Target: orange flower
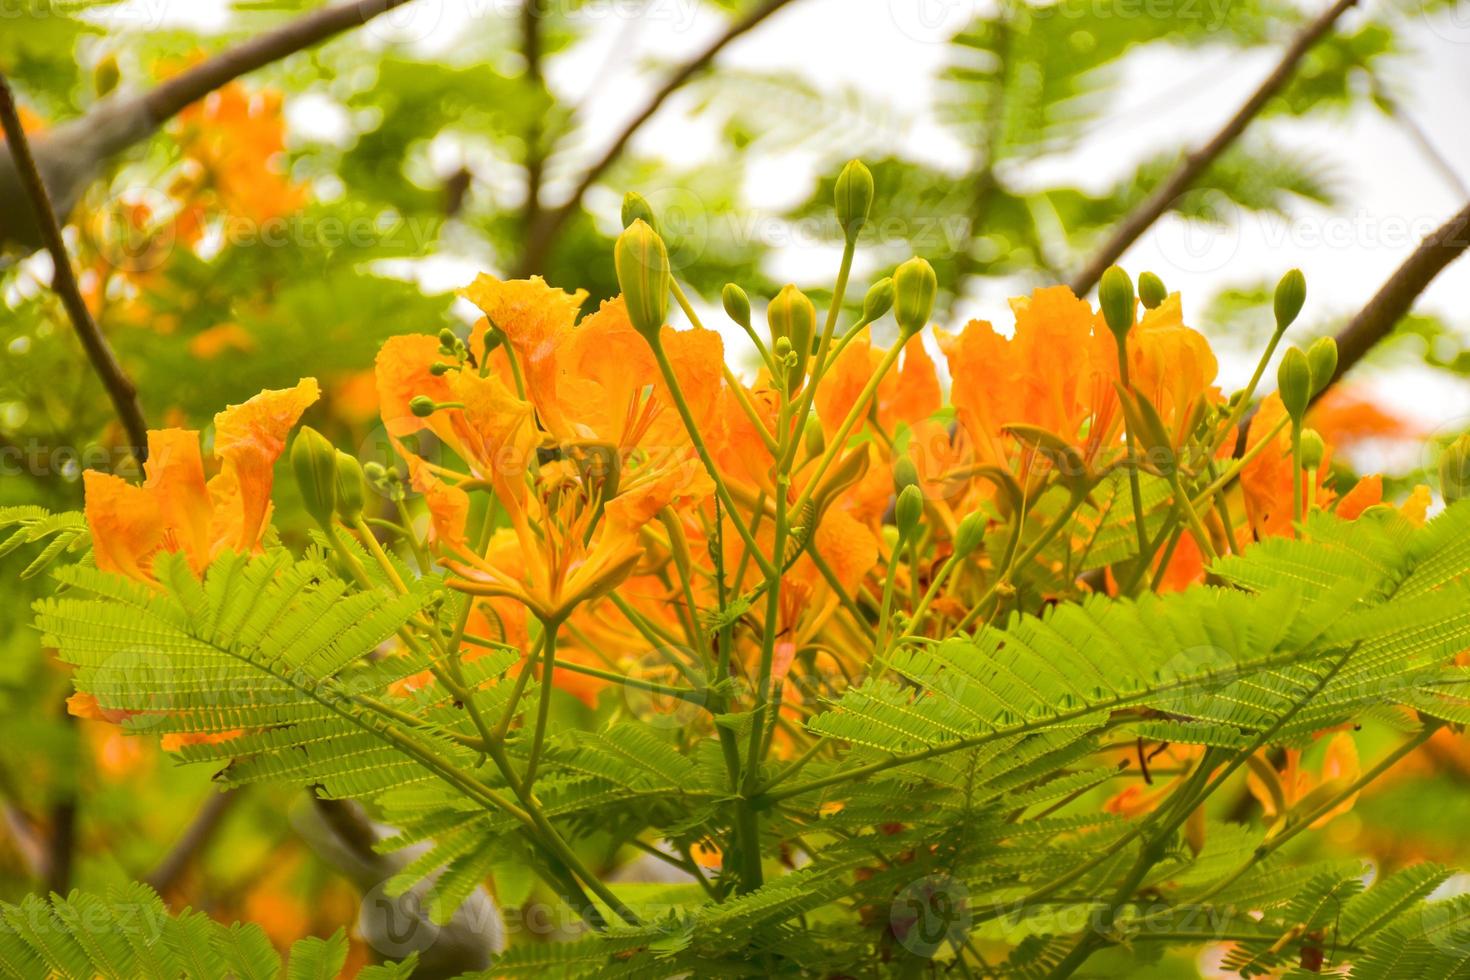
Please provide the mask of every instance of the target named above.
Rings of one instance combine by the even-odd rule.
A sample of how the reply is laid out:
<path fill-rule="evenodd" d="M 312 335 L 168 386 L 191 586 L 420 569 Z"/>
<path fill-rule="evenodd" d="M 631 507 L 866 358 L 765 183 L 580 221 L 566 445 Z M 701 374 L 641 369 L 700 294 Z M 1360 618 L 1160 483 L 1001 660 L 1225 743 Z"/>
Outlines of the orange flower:
<path fill-rule="evenodd" d="M 1293 503 L 1291 438 L 1289 423 L 1271 435 L 1271 444 L 1266 446 L 1243 468 L 1240 479 L 1247 518 L 1256 537 L 1288 535 L 1295 521 L 1291 512 Z M 1261 443 L 1287 416 L 1279 396 L 1273 392 L 1263 400 L 1249 427 L 1246 448 L 1248 453 Z M 1318 469 L 1317 503 L 1325 508 L 1335 498 L 1325 481 L 1330 472 L 1331 445 Z M 1307 500 L 1308 473 L 1296 474 L 1302 485 L 1302 500 Z"/>
<path fill-rule="evenodd" d="M 1017 320 L 1013 339 L 1002 338 L 986 321 L 972 321 L 959 336 L 939 332 L 941 348 L 948 360 L 952 381 L 951 401 L 982 462 L 1005 465 L 1008 458 L 1002 427 L 1018 423 L 1040 427 L 1078 445 L 1085 436 L 1090 460 L 1115 433 L 1117 358 L 1115 342 L 1098 315 L 1064 285 L 1036 290 L 1031 296 L 1010 301 Z"/>
<path fill-rule="evenodd" d="M 1174 292 L 1154 309 L 1148 310 L 1128 336 L 1130 381 L 1134 389 L 1150 399 L 1170 431 L 1175 445 L 1182 443 L 1187 434 L 1181 431 L 1198 399 L 1203 396 L 1211 401 L 1219 401 L 1219 391 L 1213 384 L 1218 371 L 1218 363 L 1205 336 L 1183 324 L 1180 296 Z"/>
<path fill-rule="evenodd" d="M 315 379 L 307 378 L 291 389 L 265 391 L 243 404 L 231 407 L 215 416 L 215 455 L 221 462 L 220 472 L 206 483 L 197 432 L 175 429 L 150 431 L 145 484 L 136 487 L 115 476 L 94 471 L 84 472 L 85 512 L 92 534 L 98 568 L 151 582 L 153 559 L 159 551 L 184 552 L 193 571 L 199 573 L 224 549 L 245 553 L 257 550 L 268 521 L 274 464 L 285 447 L 285 436 L 320 393 Z"/>
<path fill-rule="evenodd" d="M 516 397 L 499 377 L 483 375 L 469 366 L 437 376 L 430 370 L 441 359 L 438 339 L 427 335 L 407 335 L 390 338 L 381 348 L 375 363 L 381 415 L 387 432 L 396 439 L 424 430 L 432 431 L 461 457 L 477 477 L 494 482 L 507 504 L 524 496 L 524 476 L 536 443 L 532 405 Z M 418 395 L 459 407 L 442 408 L 425 419 L 413 415 L 409 404 Z M 412 455 L 399 444 L 405 456 Z"/>
<path fill-rule="evenodd" d="M 1356 744 L 1349 732 L 1337 732 L 1329 741 L 1320 773 L 1314 775 L 1301 767 L 1301 749 L 1286 749 L 1284 769 L 1274 773 L 1253 761 L 1247 780 L 1249 790 L 1261 804 L 1266 816 L 1271 819 L 1279 819 L 1292 810 L 1305 815 L 1345 788 L 1360 776 L 1361 770 Z M 1351 810 L 1357 800 L 1357 794 L 1353 794 L 1311 824 L 1311 828 L 1320 828 L 1336 817 Z"/>
<path fill-rule="evenodd" d="M 891 433 L 900 422 L 911 424 L 935 414 L 941 406 L 942 398 L 935 366 L 919 336 L 914 336 L 904 348 L 902 363 L 897 371 L 890 371 L 880 382 L 876 395 L 877 411 L 880 424 Z M 871 346 L 868 330 L 864 331 L 845 347 L 823 375 L 814 400 L 825 433 L 830 437 L 841 425 L 882 360 L 885 352 Z"/>
<path fill-rule="evenodd" d="M 285 126 L 282 115 L 282 94 L 274 91 L 250 92 L 241 84 L 233 81 L 184 109 L 179 115 L 179 141 L 186 160 L 187 183 L 212 194 L 226 213 L 263 223 L 297 211 L 307 202 L 306 189 L 290 181 L 283 168 Z M 186 209 L 180 228 L 187 241 L 199 216 Z"/>

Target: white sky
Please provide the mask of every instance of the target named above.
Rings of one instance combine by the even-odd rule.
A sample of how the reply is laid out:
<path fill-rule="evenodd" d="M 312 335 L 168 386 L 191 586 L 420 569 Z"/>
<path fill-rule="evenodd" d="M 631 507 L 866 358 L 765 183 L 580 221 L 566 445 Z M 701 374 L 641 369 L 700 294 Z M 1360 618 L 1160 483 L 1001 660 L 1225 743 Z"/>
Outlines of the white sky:
<path fill-rule="evenodd" d="M 1151 268 L 1186 296 L 1186 313 L 1223 286 L 1273 278 L 1294 265 L 1306 271 L 1310 289 L 1303 321 L 1309 328 L 1358 309 L 1429 231 L 1463 206 L 1465 193 L 1434 167 L 1399 127 L 1378 115 L 1356 116 L 1273 126 L 1273 136 L 1331 161 L 1345 205 L 1330 211 L 1302 206 L 1291 220 L 1246 218 L 1228 234 L 1207 238 L 1199 227 L 1165 218 L 1129 251 L 1121 263 L 1134 272 Z M 945 61 L 945 40 L 967 17 L 986 8 L 990 0 L 798 0 L 727 49 L 719 63 L 730 67 L 795 71 L 826 91 L 855 90 L 883 108 L 876 125 L 828 136 L 827 152 L 779 152 L 755 164 L 744 190 L 752 207 L 777 211 L 805 197 L 824 158 L 880 153 L 896 145 L 962 177 L 967 156 L 932 115 L 936 74 Z M 1217 129 L 1270 69 L 1277 54 L 1206 47 L 1185 52 L 1158 50 L 1131 57 L 1117 102 L 1071 152 L 1049 159 L 1018 179 L 1102 188 L 1139 158 L 1184 139 L 1197 144 Z M 724 18 L 692 0 L 586 0 L 578 14 L 591 28 L 587 40 L 547 63 L 549 82 L 563 97 L 584 107 L 579 145 L 565 163 L 594 158 L 646 98 L 656 77 L 639 68 L 698 49 L 723 28 Z M 1470 181 L 1470 15 L 1464 9 L 1407 21 L 1393 77 L 1405 106 L 1466 183 Z M 520 0 L 417 0 L 367 27 L 366 41 L 406 37 L 428 51 L 453 55 L 457 40 L 489 18 L 511 19 Z M 1434 425 L 1470 418 L 1470 385 L 1407 364 L 1366 378 L 1376 396 Z M 689 119 L 690 98 L 675 98 L 637 138 L 636 148 L 680 164 L 709 159 L 720 152 L 718 130 Z M 132 0 L 106 15 L 141 27 L 180 21 L 207 29 L 223 22 L 225 0 Z M 1427 292 L 1423 306 L 1470 330 L 1463 312 L 1470 293 L 1470 260 L 1451 266 Z M 774 272 L 798 279 L 819 279 L 836 264 L 831 248 L 798 242 L 778 253 Z M 1014 284 L 987 282 L 961 304 L 956 314 L 1008 321 L 1004 300 Z M 470 267 L 447 258 L 424 273 L 437 285 L 465 279 Z M 1243 382 L 1251 365 L 1234 358 L 1224 364 L 1226 387 Z M 615 221 L 615 194 L 588 201 Z M 1350 10 L 1340 23 L 1351 28 L 1363 15 Z M 549 193 L 565 188 L 552 173 Z M 1384 0 L 1365 0 L 1370 12 Z"/>

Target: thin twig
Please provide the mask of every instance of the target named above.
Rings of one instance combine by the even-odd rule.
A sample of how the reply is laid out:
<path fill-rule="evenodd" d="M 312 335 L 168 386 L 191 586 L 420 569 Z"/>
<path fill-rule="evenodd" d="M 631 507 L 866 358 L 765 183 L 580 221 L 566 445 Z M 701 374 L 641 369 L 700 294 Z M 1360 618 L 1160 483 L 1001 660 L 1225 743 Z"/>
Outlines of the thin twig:
<path fill-rule="evenodd" d="M 1115 263 L 1138 238 L 1174 205 L 1177 199 L 1230 147 L 1265 106 L 1290 80 L 1298 64 L 1313 46 L 1330 31 L 1335 23 L 1358 0 L 1335 0 L 1332 6 L 1303 28 L 1292 41 L 1273 70 L 1221 130 L 1205 145 L 1187 154 L 1165 183 L 1160 186 L 1121 222 L 1107 241 L 1073 279 L 1071 285 L 1077 295 L 1085 294 L 1095 286 L 1104 271 Z"/>
<path fill-rule="evenodd" d="M 156 892 L 164 894 L 171 890 L 211 840 L 230 807 L 239 797 L 239 789 L 232 789 L 222 792 L 211 792 L 171 850 L 166 854 L 144 880 Z"/>
<path fill-rule="evenodd" d="M 555 236 L 577 211 L 586 193 L 617 160 L 635 135 L 658 111 L 669 98 L 710 64 L 733 41 L 753 29 L 792 0 L 766 0 L 744 17 L 731 24 L 726 31 L 673 73 L 658 90 L 643 109 L 624 128 L 598 161 L 588 169 L 567 200 L 559 206 L 543 213 L 540 220 L 530 231 L 519 272 L 522 276 L 537 270 L 544 262 Z"/>
<path fill-rule="evenodd" d="M 147 455 L 147 426 L 138 402 L 136 387 L 124 371 L 93 318 L 80 291 L 55 212 L 20 121 L 12 90 L 5 76 L 0 73 L 0 123 L 3 127 L 7 144 L 37 220 L 41 236 L 55 266 L 52 285 L 64 306 L 92 365 L 107 391 L 129 440 L 134 455 L 141 463 Z"/>
<path fill-rule="evenodd" d="M 1425 238 L 1414 252 L 1405 260 L 1368 303 L 1337 335 L 1339 356 L 1337 368 L 1331 383 L 1335 383 L 1389 333 L 1438 274 L 1470 247 L 1470 203 L 1460 212 Z"/>

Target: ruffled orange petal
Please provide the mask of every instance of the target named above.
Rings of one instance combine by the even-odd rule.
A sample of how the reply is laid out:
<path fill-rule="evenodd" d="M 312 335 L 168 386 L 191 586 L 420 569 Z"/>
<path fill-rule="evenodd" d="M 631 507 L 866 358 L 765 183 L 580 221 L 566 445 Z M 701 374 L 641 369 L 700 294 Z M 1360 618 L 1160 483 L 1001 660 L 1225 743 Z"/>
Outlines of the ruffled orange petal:
<path fill-rule="evenodd" d="M 211 557 L 213 507 L 207 488 L 197 432 L 178 429 L 150 430 L 148 434 L 149 455 L 145 467 L 146 479 L 143 488 L 157 499 L 164 531 L 164 549 L 171 551 L 184 551 L 194 572 L 203 572 Z"/>
<path fill-rule="evenodd" d="M 214 548 L 225 548 L 248 554 L 257 549 L 269 514 L 274 465 L 286 446 L 285 439 L 304 411 L 318 399 L 320 392 L 315 378 L 305 378 L 295 388 L 263 391 L 243 404 L 229 407 L 215 417 L 215 455 L 224 462 L 221 472 L 209 485 L 215 504 L 216 523 Z"/>
<path fill-rule="evenodd" d="M 157 495 L 109 474 L 88 470 L 83 473 L 85 497 L 85 515 L 92 534 L 94 555 L 97 567 L 102 571 L 120 574 L 145 582 L 153 582 L 152 559 L 165 543 L 162 513 Z"/>
<path fill-rule="evenodd" d="M 440 360 L 438 339 L 428 335 L 412 334 L 392 337 L 381 346 L 375 361 L 375 375 L 381 419 L 389 434 L 399 438 L 428 428 L 427 420 L 416 417 L 408 406 L 412 399 L 422 395 L 439 402 L 453 401 L 453 395 L 448 376 L 434 376 L 429 369 L 435 361 Z"/>

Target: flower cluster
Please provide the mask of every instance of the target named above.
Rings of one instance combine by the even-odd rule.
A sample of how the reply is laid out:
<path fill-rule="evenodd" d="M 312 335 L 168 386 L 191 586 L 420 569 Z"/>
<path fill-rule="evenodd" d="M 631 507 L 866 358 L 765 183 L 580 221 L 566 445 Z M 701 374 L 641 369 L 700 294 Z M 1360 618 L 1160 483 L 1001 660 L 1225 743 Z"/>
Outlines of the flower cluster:
<path fill-rule="evenodd" d="M 1186 323 L 1181 297 L 1147 274 L 1136 284 L 1116 268 L 1103 279 L 1098 308 L 1059 285 L 1012 300 L 1013 327 L 974 321 L 953 332 L 931 328 L 938 283 L 928 263 L 916 257 L 872 285 L 858 307 L 844 297 L 856 238 L 871 201 L 871 178 L 855 163 L 838 183 L 838 213 L 849 240 L 837 288 L 824 317 L 805 293 L 789 285 L 769 301 L 762 330 L 743 289 L 726 287 L 724 309 L 760 353 L 760 370 L 743 378 L 729 367 L 720 333 L 705 328 L 672 275 L 652 210 L 631 195 L 615 259 L 623 294 L 585 312 L 587 296 L 543 282 L 480 276 L 462 292 L 484 315 L 468 331 L 397 335 L 381 347 L 374 372 L 381 416 L 397 459 L 359 464 L 307 429 L 291 452 L 307 509 L 348 568 L 369 553 L 395 581 L 401 564 L 438 582 L 465 610 L 448 634 L 430 634 L 450 666 L 409 679 L 406 688 L 455 683 L 460 663 L 486 650 L 515 650 L 523 660 L 501 736 L 528 676 L 547 680 L 531 738 L 527 793 L 545 737 L 549 692 L 560 688 L 596 708 L 612 687 L 676 693 L 711 709 L 686 721 L 722 739 L 735 781 L 754 779 L 733 741 L 748 739 L 744 758 L 806 761 L 821 745 L 803 726 L 827 693 L 878 671 L 896 649 L 1098 591 L 1127 597 L 1206 581 L 1211 562 L 1269 536 L 1295 535 L 1310 511 L 1334 510 L 1349 520 L 1382 503 L 1382 481 L 1368 478 L 1339 496 L 1330 477 L 1330 446 L 1307 424 L 1307 406 L 1336 370 L 1331 342 L 1285 353 L 1276 393 L 1257 400 L 1257 385 L 1305 297 L 1299 273 L 1288 274 L 1277 293 L 1276 330 L 1248 387 L 1227 398 L 1209 342 Z M 270 517 L 271 471 L 290 429 L 318 394 L 311 379 L 221 413 L 214 429 L 218 474 L 207 480 L 196 432 L 154 432 L 144 485 L 89 472 L 87 508 L 99 567 L 151 583 L 159 552 L 182 552 L 197 575 L 223 551 L 256 551 Z M 1260 759 L 1252 784 L 1280 815 L 1315 784 L 1291 755 L 1285 775 Z M 1146 812 L 1158 796 L 1134 786 L 1108 804 L 1116 812 Z M 1351 758 L 1340 734 L 1330 759 L 1346 772 Z M 682 330 L 668 324 L 671 297 L 692 323 Z M 1404 512 L 1422 522 L 1427 494 L 1417 493 Z M 733 712 L 751 718 L 743 728 L 714 729 Z M 649 712 L 657 701 L 629 701 L 618 710 Z M 1185 768 L 1199 751 L 1177 752 Z"/>

